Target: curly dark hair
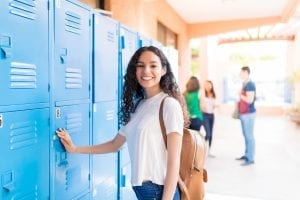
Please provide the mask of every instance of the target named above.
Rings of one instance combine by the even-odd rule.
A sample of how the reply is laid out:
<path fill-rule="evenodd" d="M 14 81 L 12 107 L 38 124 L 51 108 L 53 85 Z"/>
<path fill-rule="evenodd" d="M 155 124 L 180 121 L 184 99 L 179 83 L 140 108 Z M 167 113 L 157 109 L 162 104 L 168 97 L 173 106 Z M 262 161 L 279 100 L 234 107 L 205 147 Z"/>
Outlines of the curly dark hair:
<path fill-rule="evenodd" d="M 136 107 L 141 100 L 146 98 L 144 90 L 138 82 L 136 75 L 136 65 L 140 57 L 144 52 L 148 51 L 152 52 L 159 57 L 163 68 L 166 68 L 166 75 L 162 76 L 159 84 L 163 92 L 176 99 L 180 104 L 182 108 L 185 124 L 185 125 L 189 124 L 185 101 L 179 89 L 178 85 L 172 72 L 170 64 L 166 57 L 162 51 L 156 47 L 152 46 L 145 46 L 147 47 L 142 47 L 137 50 L 131 58 L 129 62 L 124 79 L 124 84 L 122 93 L 121 110 L 121 115 L 120 119 L 122 124 L 125 125 L 130 121 L 130 114 L 135 112 Z"/>

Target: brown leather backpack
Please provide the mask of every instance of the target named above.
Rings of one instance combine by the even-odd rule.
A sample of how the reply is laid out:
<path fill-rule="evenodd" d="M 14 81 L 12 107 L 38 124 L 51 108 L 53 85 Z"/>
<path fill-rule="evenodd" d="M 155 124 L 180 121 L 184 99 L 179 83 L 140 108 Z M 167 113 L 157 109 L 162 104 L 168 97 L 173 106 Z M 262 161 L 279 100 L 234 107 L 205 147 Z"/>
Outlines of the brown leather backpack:
<path fill-rule="evenodd" d="M 180 167 L 180 171 L 178 183 L 181 194 L 181 200 L 203 200 L 205 192 L 204 189 L 204 182 L 207 182 L 207 173 L 204 168 L 206 152 L 206 144 L 203 136 L 199 132 L 185 128 L 184 127 L 183 133 L 181 154 Z M 167 149 L 167 139 L 166 130 L 163 119 L 163 104 L 166 97 L 162 101 L 160 106 L 159 115 L 160 124 L 165 144 Z"/>

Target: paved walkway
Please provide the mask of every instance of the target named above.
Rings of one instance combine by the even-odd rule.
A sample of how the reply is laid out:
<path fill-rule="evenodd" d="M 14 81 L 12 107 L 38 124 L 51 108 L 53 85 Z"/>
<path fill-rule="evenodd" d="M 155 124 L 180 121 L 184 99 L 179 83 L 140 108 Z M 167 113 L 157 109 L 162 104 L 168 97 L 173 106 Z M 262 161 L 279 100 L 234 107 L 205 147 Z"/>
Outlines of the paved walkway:
<path fill-rule="evenodd" d="M 213 145 L 211 153 L 216 157 L 207 157 L 206 168 L 208 171 L 208 182 L 206 185 L 206 200 L 300 200 L 300 127 L 290 121 L 284 116 L 268 117 L 270 116 L 257 116 L 255 128 L 256 146 L 256 155 L 255 164 L 250 166 L 240 166 L 241 162 L 234 159 L 241 156 L 244 150 L 244 141 L 241 133 L 240 122 L 231 118 L 230 116 L 222 114 L 217 114 L 216 119 Z"/>

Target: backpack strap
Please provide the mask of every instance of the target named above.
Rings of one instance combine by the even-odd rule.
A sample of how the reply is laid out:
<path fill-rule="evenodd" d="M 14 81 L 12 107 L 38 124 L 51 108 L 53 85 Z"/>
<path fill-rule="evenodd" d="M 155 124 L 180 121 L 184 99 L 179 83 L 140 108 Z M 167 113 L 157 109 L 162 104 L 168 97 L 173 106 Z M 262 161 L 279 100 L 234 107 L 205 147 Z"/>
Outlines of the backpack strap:
<path fill-rule="evenodd" d="M 165 145 L 165 146 L 167 150 L 167 136 L 166 129 L 163 118 L 163 106 L 165 99 L 169 96 L 166 96 L 166 98 L 165 96 L 161 102 L 159 110 L 159 118 L 161 130 Z"/>
<path fill-rule="evenodd" d="M 161 102 L 159 110 L 159 118 L 161 130 L 165 145 L 165 146 L 167 150 L 167 136 L 166 129 L 163 118 L 163 106 L 165 99 L 169 96 L 165 96 Z M 182 193 L 180 194 L 185 196 L 187 200 L 190 200 L 189 192 L 186 186 L 184 181 L 181 178 L 179 174 L 178 177 L 178 185 L 181 192 Z"/>

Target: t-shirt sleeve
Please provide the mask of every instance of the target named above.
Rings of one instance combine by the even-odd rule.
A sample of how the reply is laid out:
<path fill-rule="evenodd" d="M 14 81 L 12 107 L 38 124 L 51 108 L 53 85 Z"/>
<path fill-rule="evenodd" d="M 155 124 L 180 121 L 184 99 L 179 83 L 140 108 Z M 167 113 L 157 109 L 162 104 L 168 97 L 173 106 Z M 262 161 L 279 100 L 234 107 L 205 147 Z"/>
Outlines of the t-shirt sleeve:
<path fill-rule="evenodd" d="M 176 99 L 172 98 L 166 98 L 164 103 L 163 110 L 163 117 L 166 129 L 166 133 L 168 134 L 172 132 L 176 132 L 181 135 L 183 135 L 183 128 L 184 123 L 183 116 L 183 112 L 181 107 L 179 103 Z"/>
<path fill-rule="evenodd" d="M 123 127 L 122 125 L 118 132 L 120 135 L 125 136 L 126 134 L 126 126 L 123 125 Z"/>
<path fill-rule="evenodd" d="M 249 82 L 246 86 L 245 89 L 246 93 L 247 91 L 250 92 L 254 92 L 255 90 L 255 84 L 253 82 Z"/>

